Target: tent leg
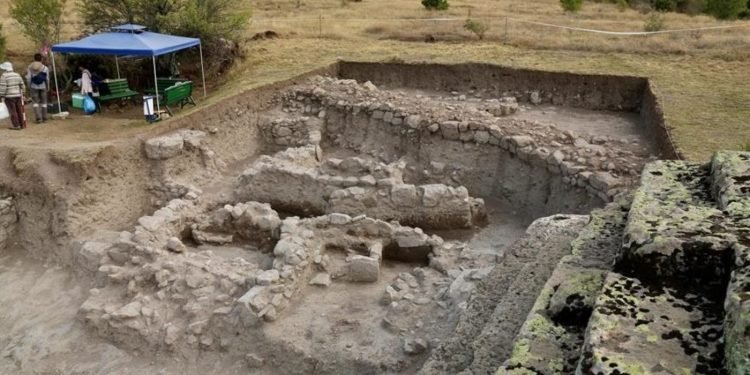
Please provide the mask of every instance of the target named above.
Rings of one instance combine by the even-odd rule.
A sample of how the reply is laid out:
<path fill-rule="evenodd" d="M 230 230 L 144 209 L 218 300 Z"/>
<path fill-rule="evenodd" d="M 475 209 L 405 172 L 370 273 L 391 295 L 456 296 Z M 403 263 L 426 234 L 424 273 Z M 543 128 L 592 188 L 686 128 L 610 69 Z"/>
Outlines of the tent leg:
<path fill-rule="evenodd" d="M 54 53 L 50 51 L 50 54 L 52 58 L 53 72 L 53 74 L 55 85 L 57 99 L 58 109 L 58 114 L 62 112 L 61 110 L 60 95 L 59 89 L 58 86 L 58 82 L 56 72 Z"/>
<path fill-rule="evenodd" d="M 160 111 L 160 104 L 158 86 L 157 74 L 156 69 L 155 56 L 152 56 L 153 69 L 154 73 L 154 77 L 155 91 L 157 106 L 157 112 L 159 115 Z"/>
<path fill-rule="evenodd" d="M 206 91 L 206 86 L 205 77 L 204 66 L 202 48 L 202 44 L 199 44 L 200 57 L 201 61 L 202 81 L 204 95 L 204 99 L 207 96 Z"/>
<path fill-rule="evenodd" d="M 118 58 L 115 54 L 116 69 L 117 71 L 117 78 L 119 79 L 121 78 L 120 73 Z"/>

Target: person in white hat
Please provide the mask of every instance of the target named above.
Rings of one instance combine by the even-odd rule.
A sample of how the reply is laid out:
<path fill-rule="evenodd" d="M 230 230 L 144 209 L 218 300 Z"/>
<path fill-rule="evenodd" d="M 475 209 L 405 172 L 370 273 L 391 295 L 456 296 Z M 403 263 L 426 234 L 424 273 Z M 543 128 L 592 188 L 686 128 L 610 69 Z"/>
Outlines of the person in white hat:
<path fill-rule="evenodd" d="M 4 71 L 0 77 L 0 99 L 4 99 L 6 105 L 10 114 L 12 126 L 10 129 L 19 130 L 25 128 L 25 120 L 22 100 L 26 89 L 24 81 L 20 74 L 13 71 L 13 65 L 9 62 L 0 63 L 0 70 Z"/>

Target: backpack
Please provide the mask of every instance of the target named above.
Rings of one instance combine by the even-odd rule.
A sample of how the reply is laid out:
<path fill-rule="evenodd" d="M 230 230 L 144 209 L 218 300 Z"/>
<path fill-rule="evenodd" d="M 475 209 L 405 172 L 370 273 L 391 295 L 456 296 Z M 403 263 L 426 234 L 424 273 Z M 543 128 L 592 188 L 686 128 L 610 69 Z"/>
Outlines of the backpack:
<path fill-rule="evenodd" d="M 37 74 L 31 77 L 31 83 L 35 85 L 38 85 L 45 84 L 47 80 L 47 73 L 43 71 L 42 71 Z"/>

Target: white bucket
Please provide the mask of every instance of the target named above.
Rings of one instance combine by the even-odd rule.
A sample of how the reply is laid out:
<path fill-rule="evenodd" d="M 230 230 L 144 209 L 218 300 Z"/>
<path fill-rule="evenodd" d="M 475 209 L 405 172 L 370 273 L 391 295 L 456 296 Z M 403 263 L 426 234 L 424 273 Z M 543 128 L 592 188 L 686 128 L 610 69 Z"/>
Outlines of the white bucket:
<path fill-rule="evenodd" d="M 0 120 L 3 120 L 9 118 L 10 116 L 9 112 L 5 103 L 0 103 Z"/>

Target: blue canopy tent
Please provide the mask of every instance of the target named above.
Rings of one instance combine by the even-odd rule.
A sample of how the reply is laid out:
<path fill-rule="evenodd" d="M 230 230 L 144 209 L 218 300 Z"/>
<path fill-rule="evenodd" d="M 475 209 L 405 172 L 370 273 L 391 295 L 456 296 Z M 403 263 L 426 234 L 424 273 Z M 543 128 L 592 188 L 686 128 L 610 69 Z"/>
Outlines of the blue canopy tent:
<path fill-rule="evenodd" d="M 54 45 L 51 49 L 52 53 L 53 73 L 55 80 L 55 87 L 59 92 L 57 80 L 54 53 L 95 54 L 116 56 L 117 73 L 119 79 L 119 67 L 118 56 L 137 57 L 151 57 L 154 71 L 154 81 L 156 92 L 158 92 L 158 87 L 156 69 L 156 57 L 196 46 L 199 46 L 204 97 L 206 96 L 206 91 L 202 47 L 200 39 L 183 37 L 157 33 L 147 31 L 145 26 L 129 24 L 112 27 L 110 31 L 92 35 L 79 40 Z M 159 99 L 157 94 L 157 111 L 160 111 Z M 60 99 L 58 94 L 58 110 L 60 110 Z"/>

